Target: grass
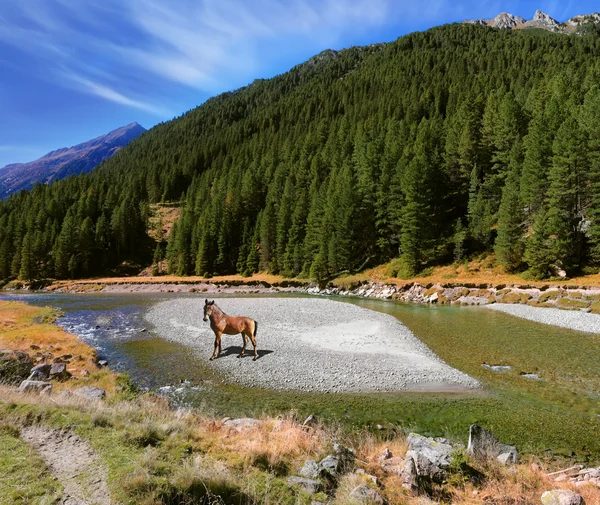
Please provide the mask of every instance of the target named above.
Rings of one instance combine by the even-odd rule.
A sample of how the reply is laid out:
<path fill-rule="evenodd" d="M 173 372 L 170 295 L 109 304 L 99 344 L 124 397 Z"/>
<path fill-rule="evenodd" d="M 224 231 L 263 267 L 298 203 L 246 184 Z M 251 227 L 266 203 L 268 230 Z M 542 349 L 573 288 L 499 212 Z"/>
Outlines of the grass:
<path fill-rule="evenodd" d="M 108 394 L 113 394 L 117 386 L 117 376 L 109 371 L 99 369 L 96 363 L 97 357 L 96 350 L 85 344 L 74 335 L 68 333 L 54 323 L 59 314 L 55 309 L 48 307 L 36 307 L 19 302 L 5 301 L 0 301 L 0 348 L 26 352 L 33 357 L 37 355 L 47 355 L 40 363 L 52 363 L 54 359 L 63 356 L 72 356 L 64 359 L 67 363 L 67 370 L 76 378 L 78 387 L 89 386 L 101 387 L 106 390 Z M 55 392 L 73 387 L 72 381 L 65 383 L 55 383 L 53 387 Z M 84 377 L 84 373 L 90 376 Z"/>
<path fill-rule="evenodd" d="M 415 497 L 403 490 L 401 478 L 392 473 L 384 473 L 376 458 L 386 446 L 396 455 L 403 456 L 407 448 L 403 434 L 381 437 L 364 431 L 346 432 L 335 427 L 319 426 L 307 429 L 292 417 L 264 418 L 263 424 L 241 431 L 226 427 L 223 422 L 196 410 L 174 411 L 161 399 L 150 395 L 142 395 L 131 400 L 108 404 L 92 405 L 69 399 L 49 399 L 15 394 L 0 388 L 0 419 L 15 428 L 36 423 L 59 429 L 71 429 L 90 443 L 106 468 L 113 502 L 126 504 L 199 503 L 244 504 L 309 504 L 314 498 L 286 483 L 285 478 L 298 472 L 306 458 L 319 459 L 331 452 L 333 440 L 338 440 L 357 451 L 357 466 L 379 479 L 382 486 L 376 489 L 390 502 L 417 505 L 428 503 L 426 497 Z M 542 474 L 557 468 L 557 461 L 529 459 L 512 470 L 493 464 L 485 464 L 465 458 L 464 462 L 488 476 L 482 483 L 471 482 L 467 474 L 459 473 L 451 476 L 446 484 L 433 489 L 433 499 L 458 504 L 474 504 L 502 498 L 504 503 L 538 503 L 543 490 L 558 487 L 574 489 L 567 483 L 551 483 Z M 11 455 L 0 460 L 1 469 L 10 468 L 8 483 L 29 499 L 21 503 L 46 503 L 35 499 L 41 489 L 52 490 L 54 498 L 60 491 L 36 456 L 11 432 L 1 430 L 0 452 L 7 448 Z M 349 474 L 341 479 L 337 490 L 332 490 L 331 503 L 343 505 L 354 503 L 349 493 L 359 484 L 376 487 L 368 476 Z M 598 503 L 600 490 L 593 486 L 577 489 L 589 504 Z M 132 433 L 141 434 L 153 433 L 153 437 L 131 439 Z M 327 497 L 322 493 L 318 498 L 324 501 Z"/>
<path fill-rule="evenodd" d="M 60 496 L 60 484 L 54 481 L 42 462 L 18 436 L 20 427 L 38 424 L 57 429 L 70 429 L 89 442 L 106 469 L 113 503 L 142 505 L 210 503 L 231 504 L 309 504 L 315 498 L 286 484 L 286 477 L 297 473 L 307 458 L 318 460 L 331 452 L 334 440 L 356 449 L 358 466 L 379 479 L 382 485 L 378 490 L 390 503 L 421 505 L 429 503 L 427 499 L 407 494 L 398 475 L 383 472 L 376 459 L 385 446 L 401 457 L 406 451 L 405 430 L 418 426 L 426 433 L 429 425 L 433 434 L 449 433 L 464 441 L 464 422 L 484 421 L 507 442 L 513 442 L 516 438 L 539 435 L 541 429 L 551 430 L 558 440 L 570 431 L 578 432 L 581 419 L 577 412 L 552 408 L 552 404 L 534 401 L 538 391 L 513 387 L 503 391 L 496 383 L 497 393 L 478 397 L 403 395 L 323 395 L 323 418 L 329 423 L 307 428 L 299 424 L 302 418 L 290 413 L 274 417 L 262 413 L 260 425 L 240 431 L 228 427 L 209 409 L 172 409 L 165 398 L 149 394 L 120 394 L 114 391 L 106 402 L 90 403 L 74 397 L 22 395 L 0 386 L 0 503 L 51 504 Z M 542 474 L 567 463 L 542 453 L 538 456 L 525 456 L 525 462 L 513 470 L 468 460 L 464 461 L 487 475 L 483 483 L 471 482 L 466 474 L 455 473 L 444 486 L 434 488 L 432 499 L 456 504 L 495 503 L 537 503 L 543 491 L 556 487 L 571 488 L 568 483 L 550 483 Z M 20 325 L 33 339 L 35 326 L 44 326 L 43 318 L 53 319 L 52 311 L 15 304 L 12 319 L 2 318 L 8 330 L 1 331 L 0 336 Z M 368 477 L 350 473 L 341 479 L 338 489 L 331 492 L 329 502 L 341 505 L 353 504 L 350 492 L 357 484 L 374 485 Z M 334 422 L 337 415 L 357 407 L 384 424 L 384 430 L 371 431 L 363 427 Z M 217 394 L 229 389 L 232 415 L 243 399 L 266 411 L 265 404 L 259 405 L 251 390 L 225 386 Z M 482 376 L 486 373 L 446 340 L 447 358 Z M 496 342 L 497 334 L 492 334 L 489 344 L 482 344 L 473 336 L 473 352 L 476 357 L 507 347 L 507 340 Z M 545 363 L 555 363 L 551 340 L 545 352 L 535 348 L 523 360 L 539 355 L 537 364 L 545 370 Z M 399 405 L 403 418 L 386 423 L 381 420 L 381 410 L 390 404 Z M 591 505 L 600 501 L 600 489 L 589 486 L 578 490 Z M 285 395 L 266 396 L 272 409 L 280 411 L 286 402 Z M 408 325 L 426 326 L 433 323 L 418 314 Z M 127 384 L 123 378 L 106 369 L 98 373 L 113 375 L 112 384 Z M 597 439 L 597 426 L 586 424 L 590 440 Z M 547 424 L 553 415 L 563 427 L 563 433 Z M 568 361 L 556 371 L 558 377 L 575 363 Z M 298 395 L 297 408 L 314 395 Z M 576 352 L 572 358 L 586 367 L 589 363 Z M 513 360 L 519 351 L 508 348 L 509 359 Z M 569 424 L 562 415 L 569 411 L 573 420 Z M 509 384 L 517 377 L 500 377 Z M 593 347 L 586 359 L 591 361 L 595 352 Z M 317 498 L 325 502 L 329 498 L 321 493 Z M 67 334 L 56 337 L 68 341 Z M 577 405 L 581 396 L 572 398 Z M 455 436 L 459 428 L 463 436 Z M 529 411 L 525 399 L 531 402 Z"/>
<path fill-rule="evenodd" d="M 56 503 L 61 494 L 60 484 L 52 478 L 44 463 L 29 446 L 20 440 L 18 430 L 15 426 L 0 422 L 0 505 L 51 505 Z"/>

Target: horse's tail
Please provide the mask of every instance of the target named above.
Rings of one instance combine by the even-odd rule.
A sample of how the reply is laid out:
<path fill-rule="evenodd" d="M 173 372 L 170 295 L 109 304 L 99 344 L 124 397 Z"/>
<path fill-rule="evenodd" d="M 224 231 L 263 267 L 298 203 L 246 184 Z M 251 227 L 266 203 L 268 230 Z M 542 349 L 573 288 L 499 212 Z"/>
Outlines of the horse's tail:
<path fill-rule="evenodd" d="M 255 319 L 254 322 L 254 328 L 253 337 L 255 338 L 257 333 L 258 323 Z"/>

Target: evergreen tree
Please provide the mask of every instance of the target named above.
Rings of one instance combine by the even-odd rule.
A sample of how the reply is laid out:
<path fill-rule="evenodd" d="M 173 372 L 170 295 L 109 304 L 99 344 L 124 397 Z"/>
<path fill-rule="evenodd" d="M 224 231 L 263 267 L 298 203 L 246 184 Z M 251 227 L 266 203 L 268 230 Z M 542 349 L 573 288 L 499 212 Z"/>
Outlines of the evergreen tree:
<path fill-rule="evenodd" d="M 512 272 L 517 271 L 521 265 L 524 251 L 523 230 L 523 207 L 520 200 L 519 189 L 519 175 L 517 170 L 513 169 L 508 176 L 502 194 L 502 199 L 499 210 L 498 217 L 498 227 L 494 250 L 498 259 L 499 263 L 505 267 L 507 271 Z"/>

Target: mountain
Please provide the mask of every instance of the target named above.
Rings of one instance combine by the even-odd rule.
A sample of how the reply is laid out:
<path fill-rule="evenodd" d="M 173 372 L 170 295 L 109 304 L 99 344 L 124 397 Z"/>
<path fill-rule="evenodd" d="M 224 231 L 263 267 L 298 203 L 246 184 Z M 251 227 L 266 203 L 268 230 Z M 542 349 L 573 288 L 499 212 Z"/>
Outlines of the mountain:
<path fill-rule="evenodd" d="M 593 29 L 572 37 L 536 29 L 500 29 L 457 23 L 403 36 L 395 42 L 324 52 L 278 76 L 214 97 L 176 119 L 159 124 L 87 174 L 75 176 L 15 194 L 0 202 L 0 278 L 79 277 L 113 271 L 123 265 L 167 264 L 171 274 L 248 274 L 260 271 L 315 278 L 325 282 L 337 273 L 385 264 L 389 274 L 407 278 L 436 265 L 454 263 L 458 269 L 467 258 L 483 258 L 492 254 L 510 271 L 525 272 L 531 279 L 600 269 L 600 88 L 600 34 Z M 147 236 L 148 224 L 155 204 L 178 205 L 178 216 L 167 238 L 157 243 Z M 496 21 L 508 24 L 521 21 L 504 15 Z"/>
<path fill-rule="evenodd" d="M 478 24 L 503 29 L 517 29 L 536 28 L 558 33 L 574 33 L 578 32 L 587 25 L 595 25 L 600 23 L 600 14 L 598 13 L 587 15 L 582 15 L 576 16 L 562 23 L 559 22 L 541 10 L 537 10 L 534 15 L 533 19 L 528 21 L 522 17 L 503 12 L 490 20 L 482 19 L 467 20 L 463 23 L 472 24 Z"/>
<path fill-rule="evenodd" d="M 24 163 L 10 164 L 0 169 L 0 198 L 4 198 L 12 193 L 31 188 L 36 183 L 49 183 L 76 174 L 89 172 L 100 163 L 114 155 L 118 151 L 147 130 L 135 122 L 126 126 L 114 130 L 107 134 L 69 148 L 62 148 L 51 152 L 35 161 Z"/>

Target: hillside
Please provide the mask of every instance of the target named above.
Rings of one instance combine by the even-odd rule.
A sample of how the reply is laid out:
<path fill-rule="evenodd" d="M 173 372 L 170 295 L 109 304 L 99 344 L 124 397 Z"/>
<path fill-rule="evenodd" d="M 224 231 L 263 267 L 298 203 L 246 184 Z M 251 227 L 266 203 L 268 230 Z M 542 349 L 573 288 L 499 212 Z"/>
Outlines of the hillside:
<path fill-rule="evenodd" d="M 0 169 L 0 198 L 4 198 L 13 193 L 26 189 L 30 189 L 36 183 L 48 183 L 65 178 L 71 175 L 89 172 L 100 163 L 109 158 L 131 141 L 147 130 L 137 123 L 133 123 L 114 130 L 107 134 L 69 148 L 62 148 L 51 152 L 35 161 L 24 163 L 11 164 Z"/>
<path fill-rule="evenodd" d="M 321 279 L 385 263 L 399 256 L 395 269 L 399 277 L 407 278 L 431 267 L 493 252 L 506 270 L 538 278 L 598 270 L 600 253 L 600 141 L 599 36 L 592 31 L 579 37 L 534 30 L 502 30 L 474 24 L 453 24 L 405 36 L 392 43 L 325 52 L 279 76 L 216 97 L 175 120 L 158 125 L 90 173 L 16 195 L 0 204 L 0 278 L 79 277 L 101 273 L 126 261 L 146 264 L 166 258 L 170 274 L 249 274 L 259 271 Z M 181 201 L 181 213 L 167 239 L 157 244 L 146 237 L 151 203 Z"/>

